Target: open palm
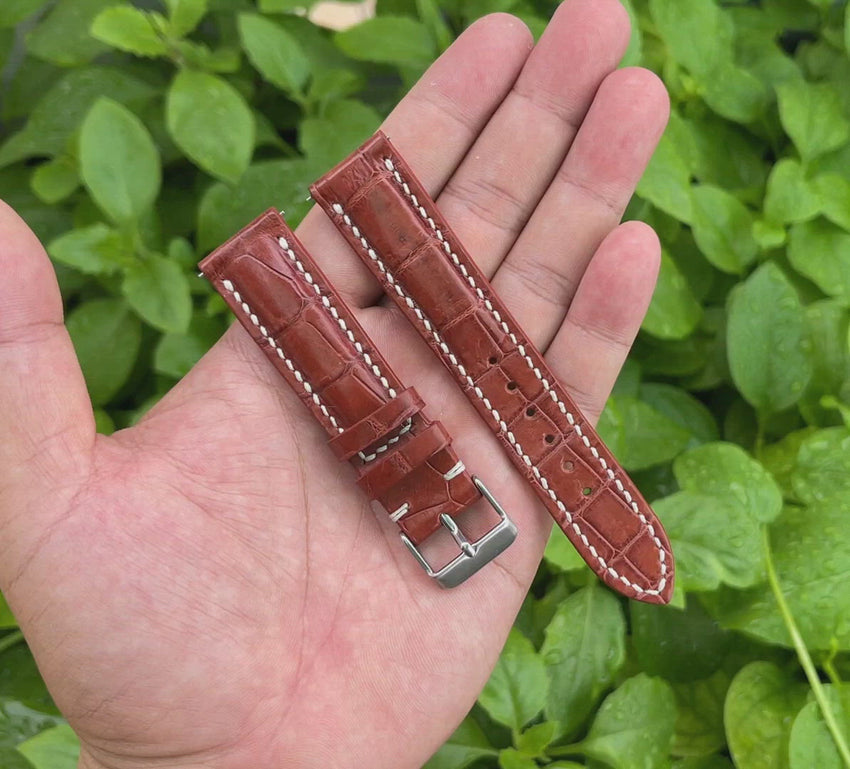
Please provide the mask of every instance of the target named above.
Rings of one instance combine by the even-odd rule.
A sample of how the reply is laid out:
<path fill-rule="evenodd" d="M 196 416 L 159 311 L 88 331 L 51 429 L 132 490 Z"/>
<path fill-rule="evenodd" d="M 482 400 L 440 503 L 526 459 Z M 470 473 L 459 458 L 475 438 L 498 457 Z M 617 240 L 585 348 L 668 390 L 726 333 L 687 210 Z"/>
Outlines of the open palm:
<path fill-rule="evenodd" d="M 419 767 L 457 725 L 484 684 L 535 571 L 550 527 L 550 521 L 442 368 L 396 310 L 381 304 L 378 287 L 319 210 L 312 211 L 298 231 L 404 381 L 414 384 L 430 405 L 428 413 L 448 425 L 467 466 L 488 484 L 521 530 L 518 540 L 503 556 L 459 588 L 446 592 L 429 580 L 399 541 L 396 528 L 354 487 L 352 470 L 334 460 L 319 429 L 242 329 L 235 326 L 139 425 L 109 437 L 97 436 L 82 376 L 62 321 L 60 296 L 47 256 L 23 223 L 7 208 L 0 208 L 0 431 L 0 584 L 20 622 L 54 698 L 81 737 L 85 767 Z M 618 0 L 567 0 L 536 47 L 521 21 L 500 14 L 476 23 L 439 59 L 387 120 L 383 127 L 435 196 L 445 215 L 589 418 L 597 417 L 647 307 L 660 252 L 653 231 L 641 224 L 616 225 L 667 119 L 666 93 L 646 70 L 614 70 L 628 40 L 628 22 Z"/>

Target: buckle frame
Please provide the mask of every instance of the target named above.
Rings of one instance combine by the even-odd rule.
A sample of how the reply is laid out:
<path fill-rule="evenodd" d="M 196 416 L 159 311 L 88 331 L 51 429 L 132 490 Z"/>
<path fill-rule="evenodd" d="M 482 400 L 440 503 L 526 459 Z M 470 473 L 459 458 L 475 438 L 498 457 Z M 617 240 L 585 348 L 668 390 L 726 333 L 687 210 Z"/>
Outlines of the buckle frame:
<path fill-rule="evenodd" d="M 433 578 L 445 589 L 458 586 L 495 558 L 515 541 L 518 531 L 516 525 L 512 522 L 505 511 L 480 479 L 473 475 L 472 480 L 481 493 L 498 515 L 501 521 L 475 542 L 470 542 L 464 535 L 455 521 L 446 513 L 440 516 L 441 523 L 450 533 L 461 550 L 461 554 L 444 566 L 436 570 L 430 565 L 416 546 L 404 533 L 400 535 L 402 540 L 428 575 Z"/>

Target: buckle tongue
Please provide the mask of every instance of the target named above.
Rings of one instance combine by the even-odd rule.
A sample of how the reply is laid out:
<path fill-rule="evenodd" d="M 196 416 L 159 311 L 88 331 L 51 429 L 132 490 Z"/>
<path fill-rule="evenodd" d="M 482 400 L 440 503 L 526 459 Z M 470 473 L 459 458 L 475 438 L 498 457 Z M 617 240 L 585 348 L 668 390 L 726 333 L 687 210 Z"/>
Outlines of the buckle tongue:
<path fill-rule="evenodd" d="M 504 510 L 479 478 L 473 476 L 473 481 L 483 496 L 498 514 L 500 521 L 477 541 L 471 542 L 467 539 L 455 521 L 447 513 L 440 516 L 441 523 L 450 533 L 460 549 L 462 553 L 440 569 L 434 570 L 411 540 L 405 534 L 400 535 L 403 541 L 429 576 L 437 580 L 442 587 L 449 588 L 459 585 L 496 557 L 512 544 L 517 535 L 517 529 Z"/>

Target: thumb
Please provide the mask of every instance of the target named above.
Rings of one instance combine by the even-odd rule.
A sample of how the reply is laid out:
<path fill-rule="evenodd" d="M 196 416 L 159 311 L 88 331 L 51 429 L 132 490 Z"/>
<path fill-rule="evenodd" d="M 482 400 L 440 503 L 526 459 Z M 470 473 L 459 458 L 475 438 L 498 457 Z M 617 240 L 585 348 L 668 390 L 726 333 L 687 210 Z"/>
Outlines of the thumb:
<path fill-rule="evenodd" d="M 0 553 L 0 584 L 8 584 L 8 568 L 15 563 L 14 550 L 31 540 L 35 531 L 43 531 L 57 505 L 35 504 L 49 495 L 61 505 L 60 488 L 72 493 L 88 467 L 95 434 L 94 420 L 82 373 L 64 323 L 61 297 L 55 274 L 45 251 L 28 226 L 0 200 Z"/>

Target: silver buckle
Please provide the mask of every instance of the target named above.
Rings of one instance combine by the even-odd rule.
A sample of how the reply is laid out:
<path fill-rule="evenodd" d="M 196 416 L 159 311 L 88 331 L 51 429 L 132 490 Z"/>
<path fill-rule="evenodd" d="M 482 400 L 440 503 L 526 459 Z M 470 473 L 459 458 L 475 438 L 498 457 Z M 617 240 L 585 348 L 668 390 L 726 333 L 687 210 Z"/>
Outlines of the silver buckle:
<path fill-rule="evenodd" d="M 517 529 L 504 510 L 482 482 L 473 475 L 473 481 L 483 496 L 490 504 L 499 516 L 500 522 L 475 542 L 469 542 L 454 520 L 447 514 L 442 514 L 440 518 L 442 524 L 450 533 L 462 551 L 460 555 L 438 570 L 434 570 L 411 540 L 406 535 L 401 534 L 402 540 L 429 576 L 437 580 L 443 588 L 449 588 L 458 586 L 509 547 L 517 537 Z"/>

